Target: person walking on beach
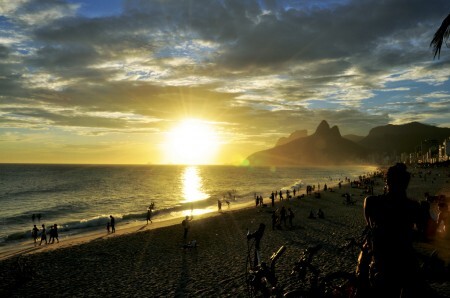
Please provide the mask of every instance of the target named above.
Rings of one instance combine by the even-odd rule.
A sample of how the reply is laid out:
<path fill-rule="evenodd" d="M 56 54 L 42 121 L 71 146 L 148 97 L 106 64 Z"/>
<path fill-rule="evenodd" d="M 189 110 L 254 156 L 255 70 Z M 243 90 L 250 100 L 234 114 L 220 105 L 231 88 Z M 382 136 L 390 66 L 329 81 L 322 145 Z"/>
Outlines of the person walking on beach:
<path fill-rule="evenodd" d="M 108 235 L 110 232 L 110 221 L 108 221 L 106 227 Z"/>
<path fill-rule="evenodd" d="M 37 239 L 39 230 L 35 224 L 32 230 L 32 235 L 34 242 L 35 246 L 37 243 Z"/>
<path fill-rule="evenodd" d="M 406 192 L 410 179 L 410 174 L 403 163 L 398 163 L 388 169 L 386 179 L 387 193 L 379 196 L 367 196 L 364 201 L 364 215 L 367 223 L 371 230 L 371 240 L 373 254 L 370 275 L 375 277 L 370 281 L 374 286 L 375 297 L 429 297 L 428 287 L 423 279 L 419 278 L 419 267 L 412 244 L 415 224 L 419 223 L 420 213 L 420 206 L 418 202 L 408 198 Z"/>
<path fill-rule="evenodd" d="M 186 240 L 187 238 L 188 233 L 190 228 L 190 221 L 192 221 L 192 215 L 190 219 L 189 216 L 186 216 L 184 220 L 182 221 L 182 225 L 184 230 L 183 239 Z"/>
<path fill-rule="evenodd" d="M 58 244 L 59 242 L 58 231 L 58 227 L 56 223 L 55 225 L 54 223 L 53 228 L 54 235 L 52 243 L 54 243 L 55 238 Z"/>
<path fill-rule="evenodd" d="M 45 226 L 46 225 L 42 224 L 41 237 L 41 239 L 39 245 L 41 245 L 44 240 L 46 245 L 47 243 L 47 238 Z"/>
<path fill-rule="evenodd" d="M 50 228 L 49 234 L 49 238 L 48 243 L 50 244 L 54 243 L 54 226 L 51 225 Z"/>
<path fill-rule="evenodd" d="M 152 223 L 151 217 L 152 213 L 152 209 L 149 207 L 147 210 L 147 214 L 146 221 L 147 219 L 147 223 L 148 225 L 149 221 Z"/>
<path fill-rule="evenodd" d="M 110 222 L 111 232 L 114 233 L 115 233 L 115 219 L 111 214 L 110 217 Z"/>

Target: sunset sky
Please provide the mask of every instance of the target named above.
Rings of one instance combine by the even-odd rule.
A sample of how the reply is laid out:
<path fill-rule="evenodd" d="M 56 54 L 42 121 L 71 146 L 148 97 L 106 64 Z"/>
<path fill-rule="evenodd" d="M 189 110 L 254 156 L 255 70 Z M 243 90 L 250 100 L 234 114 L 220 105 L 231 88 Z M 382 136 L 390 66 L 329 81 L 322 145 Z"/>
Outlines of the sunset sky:
<path fill-rule="evenodd" d="M 450 0 L 293 0 L 289 1 L 211 0 L 129 0 L 65 0 L 0 0 L 0 162 L 145 164 L 150 163 L 194 163 L 239 164 L 252 152 L 273 147 L 278 139 L 300 129 L 307 129 L 311 135 L 322 119 L 340 127 L 341 134 L 367 135 L 371 128 L 382 125 L 407 123 L 413 121 L 450 128 L 450 48 L 443 47 L 440 59 L 434 59 L 429 45 L 435 31 L 450 12 Z"/>

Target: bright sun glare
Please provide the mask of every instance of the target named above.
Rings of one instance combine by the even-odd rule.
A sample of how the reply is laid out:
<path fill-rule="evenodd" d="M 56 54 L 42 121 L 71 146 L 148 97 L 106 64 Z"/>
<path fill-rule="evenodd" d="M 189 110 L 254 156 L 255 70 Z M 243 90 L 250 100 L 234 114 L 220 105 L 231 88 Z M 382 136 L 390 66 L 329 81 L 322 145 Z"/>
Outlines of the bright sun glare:
<path fill-rule="evenodd" d="M 211 164 L 215 162 L 215 158 L 219 145 L 219 140 L 217 134 L 212 125 L 205 121 L 196 119 L 185 119 L 167 133 L 164 148 L 165 159 L 168 163 L 175 164 L 186 164 L 190 165 L 203 164 Z"/>

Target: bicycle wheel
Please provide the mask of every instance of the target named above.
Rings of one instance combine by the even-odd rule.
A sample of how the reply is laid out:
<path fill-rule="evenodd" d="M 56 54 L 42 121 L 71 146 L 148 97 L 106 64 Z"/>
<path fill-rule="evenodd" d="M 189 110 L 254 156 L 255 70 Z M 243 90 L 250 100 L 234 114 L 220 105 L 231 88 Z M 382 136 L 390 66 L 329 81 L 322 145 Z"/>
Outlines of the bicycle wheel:
<path fill-rule="evenodd" d="M 331 297 L 335 298 L 344 297 L 353 297 L 356 295 L 357 287 L 356 282 L 356 278 L 353 273 L 342 271 L 339 271 L 328 274 L 322 280 L 320 284 L 320 291 L 324 297 Z"/>

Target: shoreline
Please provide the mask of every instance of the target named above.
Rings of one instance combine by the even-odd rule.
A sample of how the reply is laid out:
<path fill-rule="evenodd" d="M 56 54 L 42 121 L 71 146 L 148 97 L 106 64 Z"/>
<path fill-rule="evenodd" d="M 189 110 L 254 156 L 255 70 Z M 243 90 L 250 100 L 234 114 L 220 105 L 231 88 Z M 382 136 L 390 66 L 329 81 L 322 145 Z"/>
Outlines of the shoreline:
<path fill-rule="evenodd" d="M 51 250 L 80 244 L 95 240 L 106 239 L 115 236 L 148 230 L 172 225 L 176 225 L 181 222 L 185 215 L 182 210 L 165 214 L 161 217 L 155 216 L 153 221 L 159 224 L 150 226 L 146 226 L 145 213 L 142 214 L 142 219 L 135 219 L 135 216 L 127 219 L 121 219 L 116 217 L 116 234 L 110 234 L 106 233 L 106 226 L 93 226 L 88 228 L 84 228 L 65 231 L 60 231 L 59 236 L 60 242 L 41 246 L 33 244 L 31 236 L 20 239 L 3 242 L 0 246 L 0 261 L 12 257 L 23 254 L 37 253 L 43 251 Z M 222 210 L 231 211 L 254 207 L 254 198 L 238 202 L 232 202 L 230 210 L 222 204 Z M 218 215 L 214 205 L 198 210 L 200 213 L 197 215 L 194 208 L 194 215 L 198 219 L 211 216 Z M 329 189 L 338 187 L 339 179 L 334 179 L 327 182 Z M 382 168 L 378 166 L 370 166 L 375 170 L 371 172 L 360 173 L 360 175 L 365 175 L 377 172 Z M 304 184 L 297 195 L 306 194 L 306 186 Z M 270 202 L 270 196 L 264 197 L 264 202 Z M 288 187 L 281 187 L 282 190 L 291 189 Z M 36 223 L 32 222 L 40 228 L 40 222 Z M 39 237 L 36 242 L 40 242 Z M 260 194 L 258 191 L 254 194 Z"/>
<path fill-rule="evenodd" d="M 255 231 L 261 221 L 267 225 L 261 248 L 262 257 L 266 261 L 282 244 L 288 248 L 277 264 L 277 275 L 286 290 L 299 284 L 290 274 L 291 267 L 304 249 L 314 244 L 322 244 L 323 248 L 314 260 L 324 273 L 339 269 L 351 271 L 355 267 L 357 251 L 344 252 L 340 250 L 346 238 L 359 236 L 365 226 L 362 205 L 365 195 L 362 189 L 353 188 L 348 184 L 343 184 L 341 189 L 333 186 L 333 192 L 321 191 L 321 198 L 310 196 L 281 202 L 277 198 L 275 208 L 284 205 L 293 209 L 295 214 L 294 227 L 281 230 L 272 230 L 270 216 L 272 209 L 269 198 L 264 198 L 268 207 L 256 207 L 250 202 L 248 207 L 240 209 L 224 208 L 222 213 L 214 212 L 193 218 L 187 240 L 196 240 L 199 245 L 197 249 L 183 249 L 181 217 L 165 224 L 154 222 L 149 228 L 139 225 L 123 229 L 119 226 L 115 235 L 81 240 L 76 243 L 63 243 L 49 245 L 45 249 L 35 250 L 0 260 L 0 294 L 16 296 L 39 296 L 40 291 L 50 296 L 120 296 L 213 297 L 246 296 L 245 275 L 245 260 L 248 243 L 245 236 L 248 230 Z M 442 194 L 450 197 L 449 169 L 407 169 L 414 174 L 407 195 L 420 201 L 427 190 L 431 195 Z M 438 248 L 438 254 L 449 264 L 449 242 L 438 240 L 430 243 L 418 243 L 424 254 Z M 18 282 L 11 274 L 19 259 L 35 270 L 33 279 Z M 444 297 L 450 297 L 449 281 L 431 285 Z M 325 219 L 307 219 L 310 210 L 316 212 L 319 207 L 325 212 Z M 347 192 L 351 194 L 356 203 L 350 206 L 344 205 L 342 194 Z M 381 194 L 384 184 L 381 178 L 376 178 L 375 194 Z M 417 176 L 419 171 L 425 172 L 432 171 L 426 178 Z"/>
<path fill-rule="evenodd" d="M 153 219 L 151 223 L 147 224 L 145 219 L 130 221 L 121 221 L 120 224 L 116 224 L 116 233 L 110 233 L 106 232 L 106 228 L 99 229 L 96 227 L 83 231 L 79 233 L 60 235 L 59 239 L 59 243 L 46 244 L 38 245 L 34 245 L 31 238 L 24 240 L 14 241 L 3 246 L 0 246 L 0 261 L 10 258 L 18 256 L 43 252 L 58 249 L 62 249 L 76 245 L 80 245 L 92 241 L 96 241 L 151 230 L 180 224 L 184 216 L 170 217 L 167 216 L 162 218 Z M 229 208 L 223 208 L 224 212 L 230 212 L 253 207 L 253 202 L 235 203 Z M 195 220 L 201 220 L 201 219 L 219 215 L 215 209 L 214 211 L 203 213 L 194 216 Z M 36 242 L 40 242 L 39 237 Z"/>

